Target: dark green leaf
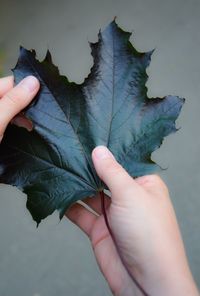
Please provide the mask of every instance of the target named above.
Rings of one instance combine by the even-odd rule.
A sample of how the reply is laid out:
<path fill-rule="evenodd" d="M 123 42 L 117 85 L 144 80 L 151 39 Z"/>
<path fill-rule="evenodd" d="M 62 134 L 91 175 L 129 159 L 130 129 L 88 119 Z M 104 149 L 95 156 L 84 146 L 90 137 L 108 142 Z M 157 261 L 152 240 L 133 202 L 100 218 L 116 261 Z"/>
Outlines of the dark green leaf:
<path fill-rule="evenodd" d="M 49 50 L 43 62 L 36 60 L 36 52 L 21 48 L 17 64 L 13 71 L 16 84 L 28 75 L 34 75 L 40 80 L 41 88 L 34 102 L 25 110 L 25 114 L 33 123 L 34 129 L 30 132 L 23 128 L 10 125 L 6 132 L 0 148 L 0 159 L 1 181 L 18 186 L 28 195 L 27 206 L 36 222 L 38 223 L 57 209 L 62 217 L 68 207 L 74 202 L 87 196 L 92 196 L 104 186 L 96 175 L 91 158 L 91 150 L 98 145 L 105 145 L 112 151 L 116 158 L 131 175 L 135 177 L 153 172 L 157 166 L 151 159 L 151 153 L 161 145 L 164 137 L 176 130 L 175 121 L 183 104 L 184 100 L 174 96 L 167 96 L 163 98 L 147 98 L 146 82 L 148 77 L 146 71 L 151 59 L 152 52 L 140 53 L 132 46 L 129 40 L 131 34 L 122 30 L 113 21 L 99 36 L 98 42 L 91 45 L 94 64 L 89 75 L 81 85 L 69 82 L 66 77 L 60 75 L 57 67 L 53 65 Z"/>

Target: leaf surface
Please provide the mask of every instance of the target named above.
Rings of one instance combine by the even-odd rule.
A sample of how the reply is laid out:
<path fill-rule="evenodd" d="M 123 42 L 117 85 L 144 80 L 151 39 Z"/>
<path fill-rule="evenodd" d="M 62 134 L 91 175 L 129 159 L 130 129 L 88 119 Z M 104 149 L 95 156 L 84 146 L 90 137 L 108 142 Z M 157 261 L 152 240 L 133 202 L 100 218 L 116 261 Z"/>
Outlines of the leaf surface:
<path fill-rule="evenodd" d="M 58 68 L 54 65 L 49 50 L 43 62 L 38 61 L 34 50 L 30 51 L 21 47 L 18 61 L 16 66 L 13 70 L 16 84 L 26 76 L 33 75 L 39 79 L 41 87 L 37 96 L 24 112 L 26 117 L 32 121 L 34 127 L 31 132 L 11 124 L 7 129 L 0 147 L 0 181 L 17 186 L 28 195 L 27 206 L 31 213 L 34 220 L 38 223 L 57 209 L 63 217 L 67 208 L 74 202 L 87 196 L 92 196 L 105 187 L 98 177 L 94 169 L 91 158 L 91 152 L 96 145 L 104 145 L 108 147 L 126 170 L 135 177 L 151 173 L 158 167 L 151 159 L 151 153 L 160 146 L 165 136 L 176 131 L 175 122 L 183 104 L 184 100 L 176 96 L 167 96 L 163 98 L 148 98 L 146 84 L 148 77 L 146 71 L 151 59 L 152 51 L 145 53 L 138 52 L 129 41 L 130 33 L 123 31 L 113 20 L 103 32 L 99 32 L 97 43 L 90 43 L 94 60 L 94 64 L 89 75 L 82 84 L 70 83 L 66 77 L 60 75 Z"/>

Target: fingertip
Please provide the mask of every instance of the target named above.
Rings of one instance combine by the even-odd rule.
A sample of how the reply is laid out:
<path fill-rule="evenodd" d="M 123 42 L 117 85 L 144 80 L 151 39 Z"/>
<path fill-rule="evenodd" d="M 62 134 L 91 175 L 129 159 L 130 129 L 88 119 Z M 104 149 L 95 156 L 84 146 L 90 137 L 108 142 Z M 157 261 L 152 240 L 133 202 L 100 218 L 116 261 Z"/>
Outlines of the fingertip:
<path fill-rule="evenodd" d="M 96 147 L 95 147 L 93 151 L 92 152 L 92 158 L 95 169 L 99 177 L 103 180 L 104 180 L 105 174 L 105 172 L 107 169 L 108 164 L 111 163 L 111 167 L 114 160 L 114 162 L 116 162 L 114 156 L 106 146 L 101 145 Z"/>
<path fill-rule="evenodd" d="M 18 85 L 19 86 L 21 86 L 26 89 L 30 92 L 33 93 L 34 91 L 34 93 L 38 91 L 39 87 L 40 86 L 39 81 L 35 76 L 31 75 L 30 75 L 26 77 L 22 80 L 20 82 Z"/>
<path fill-rule="evenodd" d="M 39 89 L 39 83 L 38 79 L 34 76 L 30 75 L 25 78 L 18 84 L 5 93 L 4 94 L 0 100 L 0 107 L 1 111 L 0 118 L 0 135 L 4 134 L 5 129 L 8 124 L 12 119 L 15 116 L 29 104 L 33 99 L 37 93 Z"/>
<path fill-rule="evenodd" d="M 107 158 L 113 158 L 114 160 L 114 156 L 113 155 L 107 147 L 102 145 L 98 145 L 100 146 L 95 147 L 92 152 L 92 157 L 95 159 L 99 160 Z"/>

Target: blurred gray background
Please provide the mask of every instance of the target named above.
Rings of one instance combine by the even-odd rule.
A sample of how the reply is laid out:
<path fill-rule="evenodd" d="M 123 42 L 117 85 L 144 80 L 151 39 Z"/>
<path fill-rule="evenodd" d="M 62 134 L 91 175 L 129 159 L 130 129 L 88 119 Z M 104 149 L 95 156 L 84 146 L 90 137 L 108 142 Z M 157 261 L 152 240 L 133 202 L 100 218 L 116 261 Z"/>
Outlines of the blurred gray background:
<path fill-rule="evenodd" d="M 0 48 L 4 49 L 4 75 L 11 74 L 10 69 L 14 67 L 17 60 L 20 44 L 29 49 L 35 48 L 40 59 L 44 57 L 46 50 L 50 49 L 53 55 L 54 62 L 69 79 L 80 83 L 89 72 L 92 62 L 88 41 L 96 42 L 98 30 L 105 27 L 116 15 L 118 24 L 125 30 L 134 31 L 131 40 L 139 51 L 146 51 L 156 48 L 148 72 L 150 76 L 148 82 L 149 96 L 163 96 L 167 94 L 175 94 L 186 98 L 187 100 L 177 124 L 181 129 L 174 135 L 169 136 L 164 142 L 162 147 L 153 154 L 153 159 L 168 169 L 161 174 L 168 185 L 181 229 L 192 272 L 196 281 L 200 287 L 200 106 L 200 0 L 170 0 L 166 1 L 158 0 L 86 0 L 28 1 L 0 0 Z M 111 294 L 106 283 L 97 266 L 88 239 L 82 234 L 80 230 L 64 218 L 60 223 L 56 214 L 45 220 L 38 229 L 25 208 L 26 199 L 24 195 L 12 187 L 0 185 L 0 296 L 60 296 L 69 295 L 84 296 L 93 295 L 98 296 Z"/>

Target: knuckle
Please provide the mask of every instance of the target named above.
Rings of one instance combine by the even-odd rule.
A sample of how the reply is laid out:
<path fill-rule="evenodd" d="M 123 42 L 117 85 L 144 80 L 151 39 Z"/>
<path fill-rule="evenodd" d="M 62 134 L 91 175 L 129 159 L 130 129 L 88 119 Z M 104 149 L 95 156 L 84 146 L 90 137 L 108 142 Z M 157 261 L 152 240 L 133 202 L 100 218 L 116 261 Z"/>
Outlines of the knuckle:
<path fill-rule="evenodd" d="M 26 99 L 28 95 L 28 92 L 22 87 L 17 86 L 17 87 L 14 88 L 9 92 L 4 95 L 4 99 L 8 101 L 11 105 L 20 107 L 23 107 L 24 103 L 24 99 Z"/>
<path fill-rule="evenodd" d="M 146 182 L 150 183 L 151 184 L 156 184 L 160 182 L 160 177 L 158 175 L 154 174 L 153 175 L 149 175 L 145 176 L 146 178 Z"/>
<path fill-rule="evenodd" d="M 7 101 L 12 104 L 15 105 L 16 103 L 16 98 L 11 94 L 13 93 L 6 93 L 3 98 L 3 100 Z"/>
<path fill-rule="evenodd" d="M 163 180 L 162 181 L 161 177 L 155 174 L 151 175 L 149 175 L 142 177 L 144 178 L 143 181 L 143 185 L 146 187 L 158 187 L 167 191 L 168 191 L 167 187 Z"/>
<path fill-rule="evenodd" d="M 154 184 L 161 184 L 163 181 L 162 180 L 158 175 L 154 174 L 149 176 L 148 177 L 150 182 Z"/>

